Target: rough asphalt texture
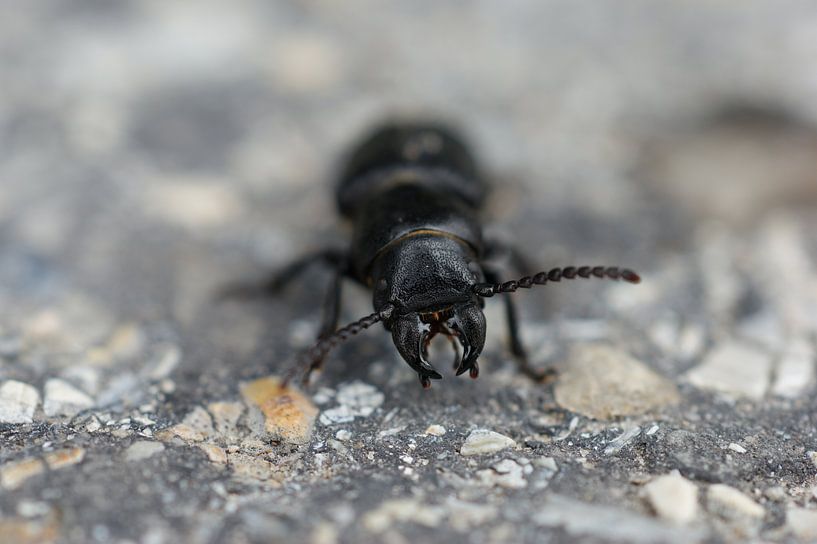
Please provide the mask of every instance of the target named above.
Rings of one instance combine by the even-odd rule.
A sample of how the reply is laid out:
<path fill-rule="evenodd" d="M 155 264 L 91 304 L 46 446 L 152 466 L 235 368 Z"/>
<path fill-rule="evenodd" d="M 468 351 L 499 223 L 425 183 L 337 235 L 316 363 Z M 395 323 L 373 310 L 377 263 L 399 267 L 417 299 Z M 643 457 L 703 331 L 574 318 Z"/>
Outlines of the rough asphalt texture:
<path fill-rule="evenodd" d="M 815 344 L 817 333 L 817 102 L 817 10 L 812 2 L 577 2 L 381 3 L 308 1 L 287 7 L 254 0 L 227 2 L 11 2 L 0 24 L 0 542 L 645 542 L 812 541 L 817 539 Z M 316 267 L 279 298 L 217 302 L 213 294 L 230 282 L 258 280 L 304 251 L 347 239 L 334 214 L 329 184 L 348 143 L 387 114 L 449 118 L 469 135 L 497 189 L 486 217 L 493 235 L 518 243 L 537 267 L 589 263 L 630 265 L 646 278 L 640 286 L 575 281 L 516 294 L 535 361 L 561 369 L 555 384 L 537 385 L 517 374 L 506 348 L 501 304 L 488 303 L 489 334 L 479 381 L 447 376 L 425 392 L 381 330 L 373 330 L 337 351 L 309 393 L 320 412 L 304 445 L 275 439 L 270 426 L 296 437 L 311 424 L 308 404 L 293 403 L 285 414 L 250 401 L 253 380 L 278 373 L 315 334 L 327 273 Z M 344 292 L 344 322 L 370 313 L 370 295 L 353 285 Z M 452 356 L 441 341 L 435 360 Z"/>

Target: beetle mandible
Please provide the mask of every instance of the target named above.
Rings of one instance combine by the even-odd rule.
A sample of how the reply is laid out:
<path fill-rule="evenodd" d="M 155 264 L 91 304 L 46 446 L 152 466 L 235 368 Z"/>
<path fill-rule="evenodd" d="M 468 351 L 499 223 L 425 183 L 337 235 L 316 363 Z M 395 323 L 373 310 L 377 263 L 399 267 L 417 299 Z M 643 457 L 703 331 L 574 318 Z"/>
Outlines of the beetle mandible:
<path fill-rule="evenodd" d="M 354 223 L 354 234 L 348 251 L 328 249 L 301 258 L 275 275 L 268 287 L 277 290 L 315 262 L 329 264 L 335 273 L 324 306 L 324 316 L 317 343 L 303 353 L 284 378 L 286 384 L 301 372 L 305 382 L 334 346 L 379 322 L 390 332 L 397 350 L 427 388 L 442 375 L 428 362 L 428 345 L 437 333 L 447 336 L 454 347 L 456 375 L 468 372 L 473 379 L 479 375 L 478 359 L 485 345 L 486 321 L 483 312 L 485 298 L 564 279 L 603 278 L 639 283 L 640 277 L 631 270 L 604 266 L 559 267 L 510 281 L 502 281 L 502 270 L 487 264 L 490 254 L 503 250 L 522 261 L 521 254 L 496 242 L 485 242 L 478 216 L 489 189 L 467 147 L 457 133 L 441 124 L 404 123 L 386 124 L 367 136 L 353 150 L 337 183 L 336 198 L 340 213 Z M 373 290 L 374 313 L 337 330 L 342 279 L 350 278 Z M 530 366 L 518 331 L 517 314 L 512 297 L 504 297 L 511 350 L 522 372 L 537 380 L 549 374 Z"/>

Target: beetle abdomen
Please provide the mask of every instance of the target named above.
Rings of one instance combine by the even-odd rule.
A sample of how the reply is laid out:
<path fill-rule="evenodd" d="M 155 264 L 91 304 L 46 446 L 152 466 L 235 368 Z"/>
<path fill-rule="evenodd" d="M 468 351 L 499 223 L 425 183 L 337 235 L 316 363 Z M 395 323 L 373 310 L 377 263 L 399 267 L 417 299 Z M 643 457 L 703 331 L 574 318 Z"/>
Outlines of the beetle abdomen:
<path fill-rule="evenodd" d="M 368 135 L 354 149 L 348 159 L 338 184 L 337 197 L 339 209 L 343 215 L 353 216 L 358 208 L 368 200 L 380 193 L 400 184 L 428 185 L 457 197 L 465 204 L 478 209 L 485 197 L 486 187 L 478 171 L 475 161 L 460 137 L 449 128 L 435 124 L 407 123 L 396 123 L 383 126 Z"/>

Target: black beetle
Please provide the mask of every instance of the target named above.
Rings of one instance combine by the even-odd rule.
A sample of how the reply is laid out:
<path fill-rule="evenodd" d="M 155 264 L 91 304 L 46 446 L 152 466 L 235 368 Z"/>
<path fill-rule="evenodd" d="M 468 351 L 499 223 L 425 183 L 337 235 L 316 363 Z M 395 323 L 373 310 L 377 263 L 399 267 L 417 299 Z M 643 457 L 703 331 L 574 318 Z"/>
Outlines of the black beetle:
<path fill-rule="evenodd" d="M 467 148 L 451 129 L 437 124 L 397 123 L 386 125 L 369 135 L 354 149 L 337 184 L 336 199 L 341 214 L 354 222 L 354 235 L 348 251 L 326 250 L 305 256 L 276 274 L 266 288 L 276 291 L 311 264 L 319 261 L 331 266 L 335 274 L 324 307 L 324 318 L 317 343 L 302 354 L 285 378 L 285 384 L 302 371 L 305 379 L 320 366 L 328 351 L 351 336 L 379 322 L 391 333 L 396 347 L 407 363 L 417 372 L 423 388 L 430 388 L 431 380 L 443 378 L 428 361 L 427 348 L 434 335 L 443 334 L 450 338 L 456 353 L 455 367 L 457 376 L 467 371 L 473 379 L 479 375 L 478 358 L 483 349 L 487 324 L 482 310 L 485 298 L 563 279 L 606 278 L 638 283 L 641 279 L 632 271 L 615 267 L 559 267 L 514 281 L 500 281 L 502 271 L 487 264 L 491 255 L 504 250 L 518 263 L 524 261 L 517 251 L 496 243 L 485 243 L 477 215 L 485 199 L 488 188 Z M 337 330 L 342 279 L 352 278 L 373 290 L 374 313 Z M 511 297 L 504 297 L 512 351 L 524 373 L 538 380 L 549 374 L 530 367 L 518 332 L 516 311 Z M 464 350 L 460 358 L 456 339 Z"/>

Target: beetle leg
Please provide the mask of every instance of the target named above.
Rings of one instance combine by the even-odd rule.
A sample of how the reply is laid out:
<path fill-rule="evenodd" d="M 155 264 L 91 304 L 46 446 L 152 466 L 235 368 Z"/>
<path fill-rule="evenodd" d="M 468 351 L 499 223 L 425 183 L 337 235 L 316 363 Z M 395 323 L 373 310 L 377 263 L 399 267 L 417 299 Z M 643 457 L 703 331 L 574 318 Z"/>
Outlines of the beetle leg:
<path fill-rule="evenodd" d="M 335 249 L 325 249 L 306 254 L 273 274 L 266 280 L 256 283 L 235 283 L 224 286 L 217 292 L 216 297 L 220 300 L 235 298 L 246 299 L 276 295 L 295 279 L 302 275 L 313 264 L 322 263 L 331 265 L 335 269 L 345 269 L 346 256 L 342 251 Z"/>
<path fill-rule="evenodd" d="M 346 268 L 342 265 L 336 267 L 330 287 L 326 294 L 323 305 L 323 314 L 322 321 L 317 340 L 320 341 L 325 339 L 332 335 L 337 329 L 341 306 L 342 282 L 344 276 L 346 272 Z M 321 367 L 324 360 L 323 356 L 313 360 L 306 373 L 305 380 L 308 380 L 311 373 Z"/>
<path fill-rule="evenodd" d="M 550 368 L 541 369 L 533 366 L 529 361 L 527 351 L 522 341 L 518 323 L 518 312 L 512 295 L 508 293 L 508 296 L 503 297 L 510 344 L 510 348 L 520 372 L 529 377 L 535 381 L 546 382 L 552 381 L 556 373 L 554 369 Z M 488 281 L 498 283 L 499 280 L 496 273 L 487 269 L 485 274 Z"/>
<path fill-rule="evenodd" d="M 530 263 L 523 253 L 513 244 L 495 239 L 487 240 L 484 260 L 488 262 L 484 266 L 489 268 L 506 269 L 509 267 L 521 274 L 529 270 L 533 269 Z"/>

